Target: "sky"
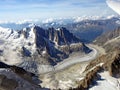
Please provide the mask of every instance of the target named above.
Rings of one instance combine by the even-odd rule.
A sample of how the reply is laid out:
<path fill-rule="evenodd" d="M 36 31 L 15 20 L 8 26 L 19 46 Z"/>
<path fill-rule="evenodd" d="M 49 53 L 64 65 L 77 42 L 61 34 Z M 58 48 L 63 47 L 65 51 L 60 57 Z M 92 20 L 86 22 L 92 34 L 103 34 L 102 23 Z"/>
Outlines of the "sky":
<path fill-rule="evenodd" d="M 19 20 L 34 19 L 38 19 L 53 18 L 67 18 L 81 16 L 105 16 L 115 14 L 117 14 L 107 6 L 106 1 L 107 0 L 0 0 L 0 21 L 4 21 L 4 20 L 8 21 L 11 20 L 15 21 Z"/>

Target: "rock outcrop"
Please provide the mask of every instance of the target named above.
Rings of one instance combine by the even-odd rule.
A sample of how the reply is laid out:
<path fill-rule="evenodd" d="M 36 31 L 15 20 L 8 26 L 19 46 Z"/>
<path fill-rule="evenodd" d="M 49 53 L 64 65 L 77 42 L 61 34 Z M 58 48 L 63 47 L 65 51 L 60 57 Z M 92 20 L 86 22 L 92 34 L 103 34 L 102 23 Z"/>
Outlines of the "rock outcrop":
<path fill-rule="evenodd" d="M 47 41 L 45 40 L 51 40 L 48 42 L 52 41 L 54 44 L 61 45 L 67 45 L 72 43 L 76 43 L 80 42 L 80 39 L 77 38 L 65 28 L 61 27 L 63 28 L 58 28 L 57 30 L 53 28 L 49 28 L 46 30 L 44 30 L 44 29 L 37 26 L 36 25 L 33 29 L 36 37 L 35 38 L 35 42 L 38 47 L 42 46 L 42 47 L 46 46 Z"/>
<path fill-rule="evenodd" d="M 97 80 L 99 77 L 97 73 L 100 71 L 101 71 L 101 67 L 99 66 L 97 66 L 97 67 L 87 73 L 84 79 L 79 82 L 79 86 L 77 88 L 69 89 L 72 90 L 88 90 L 88 88 L 92 85 L 96 83 L 95 80 Z"/>
<path fill-rule="evenodd" d="M 118 78 L 120 78 L 120 54 L 116 55 L 117 56 L 113 59 L 115 60 L 112 60 L 109 66 L 109 72 L 111 76 Z"/>
<path fill-rule="evenodd" d="M 120 73 L 120 54 L 119 53 L 120 51 L 113 51 L 115 52 L 111 52 L 105 55 L 103 55 L 92 61 L 90 63 L 86 68 L 85 71 L 87 71 L 94 67 L 94 66 L 102 64 L 101 65 L 101 66 L 105 71 L 109 71 L 110 75 L 116 77 L 120 77 L 119 75 Z"/>
<path fill-rule="evenodd" d="M 33 26 L 35 27 L 23 29 L 22 31 L 19 31 L 20 36 L 22 36 L 23 35 L 25 39 L 29 39 L 30 37 L 29 35 L 32 33 L 31 37 L 32 35 L 33 37 L 34 45 L 36 49 L 36 54 L 38 54 L 37 56 L 41 55 L 41 58 L 46 58 L 49 60 L 47 61 L 52 61 L 51 65 L 52 64 L 53 65 L 57 62 L 54 60 L 60 61 L 65 58 L 69 56 L 69 53 L 76 51 L 80 51 L 83 52 L 88 53 L 90 49 L 85 46 L 84 44 L 80 45 L 79 43 L 81 43 L 81 40 L 68 31 L 66 28 L 62 27 L 57 29 L 53 28 L 44 29 L 38 26 Z M 31 53 L 24 45 L 21 49 L 21 51 L 22 55 L 28 57 L 32 57 L 30 56 L 37 58 L 36 55 L 31 55 Z M 78 43 L 78 45 L 72 45 L 70 44 L 75 44 Z M 29 43 L 29 46 L 33 45 Z M 52 60 L 53 58 L 53 62 Z"/>

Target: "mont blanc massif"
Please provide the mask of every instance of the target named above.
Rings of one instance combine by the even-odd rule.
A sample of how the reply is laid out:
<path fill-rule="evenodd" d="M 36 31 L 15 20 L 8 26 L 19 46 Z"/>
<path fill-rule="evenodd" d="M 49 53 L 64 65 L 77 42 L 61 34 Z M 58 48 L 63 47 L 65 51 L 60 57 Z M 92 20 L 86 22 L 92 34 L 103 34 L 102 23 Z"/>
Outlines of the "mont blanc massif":
<path fill-rule="evenodd" d="M 49 19 L 42 21 L 38 20 L 33 22 L 31 21 L 20 22 L 18 23 L 12 22 L 0 23 L 0 90 L 120 90 L 120 45 L 120 15 L 116 16 L 114 15 L 110 15 L 106 17 L 91 16 L 68 18 L 53 19 Z M 106 0 L 109 7 L 119 14 L 120 14 L 120 0 Z"/>

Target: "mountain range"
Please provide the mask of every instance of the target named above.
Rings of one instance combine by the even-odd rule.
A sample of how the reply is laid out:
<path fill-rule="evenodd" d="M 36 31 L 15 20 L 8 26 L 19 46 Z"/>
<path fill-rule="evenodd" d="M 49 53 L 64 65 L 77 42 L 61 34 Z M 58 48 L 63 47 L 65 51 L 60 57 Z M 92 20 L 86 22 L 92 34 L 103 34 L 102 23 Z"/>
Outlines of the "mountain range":
<path fill-rule="evenodd" d="M 51 25 L 51 22 L 45 23 L 41 25 L 37 25 L 29 23 L 23 24 L 19 24 L 25 27 L 18 30 L 13 29 L 0 27 L 0 81 L 1 79 L 0 85 L 0 89 L 5 90 L 22 90 L 20 89 L 27 90 L 28 87 L 34 90 L 47 90 L 52 89 L 53 85 L 57 89 L 63 89 L 63 87 L 68 87 L 68 89 L 77 90 L 91 90 L 95 89 L 104 88 L 106 88 L 101 85 L 107 85 L 105 86 L 110 87 L 114 90 L 117 90 L 113 87 L 119 88 L 120 83 L 119 82 L 120 72 L 119 68 L 120 68 L 119 62 L 120 58 L 119 49 L 120 41 L 119 37 L 120 35 L 119 18 L 111 17 L 113 18 L 98 20 L 100 19 L 94 20 L 83 20 L 79 22 L 70 23 L 64 24 L 57 24 Z M 62 83 L 66 82 L 61 79 L 57 80 L 62 76 L 55 76 L 63 71 L 58 69 L 68 64 L 83 58 L 83 62 L 81 59 L 81 67 L 76 69 L 84 72 L 74 75 L 76 68 L 73 69 L 74 73 L 66 74 L 68 76 L 71 74 L 71 76 L 79 76 L 79 78 L 74 78 L 78 81 L 69 82 L 75 77 L 69 77 L 69 81 L 68 86 L 62 85 Z M 93 57 L 95 54 L 94 60 L 84 61 L 85 58 Z M 65 73 L 70 71 L 65 69 L 62 77 L 65 80 Z M 87 45 L 84 43 L 89 43 L 92 42 L 92 45 Z M 102 52 L 101 48 L 105 51 L 104 55 Z M 40 79 L 41 75 L 44 75 L 44 78 Z M 7 81 L 13 85 L 8 85 Z M 45 82 L 49 82 L 46 86 Z M 87 62 L 87 65 L 83 64 Z M 82 67 L 82 63 L 83 65 L 85 67 Z M 113 84 L 110 83 L 113 81 Z M 47 77 L 47 79 L 43 79 Z M 50 77 L 50 81 L 48 80 Z M 53 82 L 57 82 L 56 84 Z M 67 63 L 65 62 L 70 61 Z M 44 88 L 42 87 L 47 86 Z"/>
<path fill-rule="evenodd" d="M 42 21 L 39 20 L 27 22 L 27 21 L 20 23 L 21 22 L 17 23 L 12 22 L 2 23 L 1 21 L 0 25 L 1 27 L 6 28 L 10 28 L 14 30 L 22 30 L 22 29 L 27 27 L 31 27 L 35 25 L 39 26 L 45 29 L 50 28 L 48 27 L 53 27 L 57 29 L 57 28 L 62 27 L 64 27 L 75 35 L 83 40 L 85 41 L 83 42 L 91 42 L 95 40 L 95 38 L 102 34 L 102 33 L 113 30 L 120 25 L 119 19 L 120 21 L 119 17 L 115 16 L 109 16 L 105 18 L 103 17 L 79 17 L 67 19 L 48 19 L 43 21 L 41 20 Z M 87 36 L 89 37 L 86 37 Z"/>
<path fill-rule="evenodd" d="M 82 53 L 89 53 L 90 51 L 90 49 L 85 46 L 80 39 L 75 36 L 71 33 L 65 28 L 62 27 L 57 29 L 53 28 L 44 29 L 38 26 L 34 26 L 32 27 L 27 27 L 20 31 L 16 31 L 11 29 L 0 28 L 0 55 L 1 61 L 6 63 L 10 65 L 19 65 L 27 69 L 32 68 L 35 73 L 37 68 L 37 67 L 39 64 L 46 65 L 55 65 L 59 62 L 68 57 L 71 53 L 79 51 Z M 26 64 L 27 64 L 29 68 L 27 68 Z M 17 62 L 16 60 L 17 58 Z"/>

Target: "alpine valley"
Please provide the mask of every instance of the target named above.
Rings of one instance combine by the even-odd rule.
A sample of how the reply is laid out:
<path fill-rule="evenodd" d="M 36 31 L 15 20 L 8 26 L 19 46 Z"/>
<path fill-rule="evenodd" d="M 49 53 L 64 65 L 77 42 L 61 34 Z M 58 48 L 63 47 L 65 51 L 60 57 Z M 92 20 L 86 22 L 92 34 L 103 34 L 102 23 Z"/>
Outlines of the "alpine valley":
<path fill-rule="evenodd" d="M 64 90 L 109 90 L 107 89 L 114 90 L 120 90 L 120 57 L 119 38 L 120 32 L 119 23 L 120 19 L 116 16 L 109 16 L 109 18 L 99 18 L 95 19 L 91 18 L 83 19 L 78 18 L 72 19 L 66 19 L 54 20 L 50 22 L 43 23 L 33 22 L 30 23 L 26 22 L 19 24 L 15 24 L 12 26 L 10 22 L 5 24 L 1 23 L 0 32 L 0 90 L 59 90 L 57 89 Z"/>

